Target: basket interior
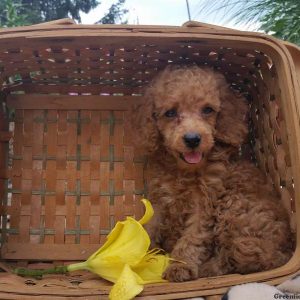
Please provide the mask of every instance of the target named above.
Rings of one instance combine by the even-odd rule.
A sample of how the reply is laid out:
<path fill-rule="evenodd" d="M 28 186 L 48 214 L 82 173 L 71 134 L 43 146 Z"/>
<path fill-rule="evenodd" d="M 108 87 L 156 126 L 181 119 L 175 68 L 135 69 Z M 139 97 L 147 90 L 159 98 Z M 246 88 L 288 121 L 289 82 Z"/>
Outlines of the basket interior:
<path fill-rule="evenodd" d="M 1 211 L 1 230 L 2 258 L 23 264 L 29 260 L 47 260 L 54 261 L 81 260 L 97 249 L 116 222 L 128 215 L 139 217 L 143 210 L 139 202 L 145 192 L 145 157 L 133 147 L 129 121 L 130 106 L 139 101 L 144 89 L 155 75 L 169 64 L 209 66 L 223 73 L 233 88 L 239 90 L 248 99 L 250 108 L 250 133 L 248 143 L 243 147 L 244 155 L 250 156 L 271 179 L 289 213 L 292 226 L 295 231 L 295 200 L 284 107 L 286 99 L 282 93 L 282 74 L 278 72 L 278 58 L 272 53 L 261 49 L 259 43 L 228 40 L 221 41 L 211 37 L 192 38 L 187 33 L 186 36 L 140 37 L 129 38 L 121 35 L 109 37 L 36 38 L 29 41 L 19 38 L 2 43 L 0 53 L 0 78 L 2 85 L 2 98 L 4 110 L 1 121 L 1 154 L 0 179 L 2 204 Z"/>

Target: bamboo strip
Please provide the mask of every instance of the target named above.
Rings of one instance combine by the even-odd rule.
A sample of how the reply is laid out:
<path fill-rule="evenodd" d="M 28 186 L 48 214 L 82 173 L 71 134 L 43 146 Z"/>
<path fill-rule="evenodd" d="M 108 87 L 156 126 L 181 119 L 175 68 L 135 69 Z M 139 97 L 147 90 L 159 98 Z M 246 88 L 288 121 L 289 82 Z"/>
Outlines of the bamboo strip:
<path fill-rule="evenodd" d="M 73 95 L 75 96 L 63 95 L 44 95 L 28 94 L 20 95 L 12 94 L 7 96 L 7 105 L 9 108 L 30 110 L 35 109 L 43 109 L 66 110 L 82 110 L 80 109 L 89 110 L 119 110 L 121 111 L 130 109 L 132 105 L 136 104 L 140 101 L 140 97 L 136 96 L 101 96 L 91 95 L 81 96 Z M 0 141 L 2 136 L 0 131 Z"/>

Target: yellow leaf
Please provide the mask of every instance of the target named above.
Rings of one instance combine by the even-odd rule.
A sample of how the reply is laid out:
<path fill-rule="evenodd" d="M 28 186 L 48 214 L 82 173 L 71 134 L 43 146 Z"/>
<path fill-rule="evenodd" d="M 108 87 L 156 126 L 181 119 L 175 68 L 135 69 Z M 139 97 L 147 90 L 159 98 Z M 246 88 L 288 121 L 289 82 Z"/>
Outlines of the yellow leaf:
<path fill-rule="evenodd" d="M 132 218 L 128 217 L 126 221 L 118 222 L 122 225 L 117 225 L 117 231 L 113 231 L 111 235 L 108 238 L 107 245 L 105 244 L 96 254 L 91 256 L 87 261 L 88 265 L 93 269 L 101 267 L 101 262 L 104 258 L 108 258 L 114 262 L 126 263 L 132 266 L 137 264 L 146 254 L 150 244 L 150 239 L 147 233 L 143 227 L 137 221 Z"/>
<path fill-rule="evenodd" d="M 146 199 L 143 199 L 141 200 L 145 206 L 145 213 L 144 215 L 138 222 L 143 225 L 149 222 L 153 216 L 154 215 L 154 211 L 150 201 Z"/>
<path fill-rule="evenodd" d="M 164 282 L 167 280 L 162 279 L 162 275 L 168 266 L 170 261 L 170 259 L 168 255 L 162 254 L 157 254 L 157 251 L 149 251 L 147 254 L 138 265 L 132 268 L 134 272 L 136 272 L 142 280 L 142 283 L 144 284 L 153 283 Z"/>
<path fill-rule="evenodd" d="M 132 299 L 137 295 L 143 290 L 143 285 L 139 284 L 138 281 L 140 281 L 137 274 L 134 273 L 131 269 L 128 264 L 125 264 L 125 265 L 121 274 L 114 286 L 113 286 L 109 295 L 109 299 L 114 300 L 128 300 Z"/>

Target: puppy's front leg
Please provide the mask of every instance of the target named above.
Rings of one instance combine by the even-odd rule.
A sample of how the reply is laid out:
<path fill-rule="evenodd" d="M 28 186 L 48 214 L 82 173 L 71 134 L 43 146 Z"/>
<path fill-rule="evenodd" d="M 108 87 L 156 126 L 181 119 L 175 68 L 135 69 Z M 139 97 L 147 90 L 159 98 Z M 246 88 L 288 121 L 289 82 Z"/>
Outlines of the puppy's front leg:
<path fill-rule="evenodd" d="M 211 256 L 212 238 L 213 240 L 212 229 L 207 225 L 210 223 L 207 216 L 202 216 L 198 214 L 194 214 L 188 219 L 185 230 L 180 238 L 177 242 L 171 254 L 171 257 L 181 262 L 173 262 L 167 269 L 164 274 L 164 278 L 170 281 L 181 282 L 191 280 L 198 278 L 198 272 L 199 266 Z"/>

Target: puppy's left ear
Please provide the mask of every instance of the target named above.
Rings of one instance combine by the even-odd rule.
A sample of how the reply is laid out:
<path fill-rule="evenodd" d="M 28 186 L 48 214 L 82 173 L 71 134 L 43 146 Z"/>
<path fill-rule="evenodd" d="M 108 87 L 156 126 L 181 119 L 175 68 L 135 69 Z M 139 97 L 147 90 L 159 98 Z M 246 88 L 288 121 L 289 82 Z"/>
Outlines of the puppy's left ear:
<path fill-rule="evenodd" d="M 247 136 L 248 132 L 247 115 L 248 109 L 248 105 L 245 98 L 243 96 L 235 94 L 228 86 L 225 82 L 225 79 L 222 79 L 220 89 L 221 108 L 217 118 L 216 130 L 215 139 L 224 143 L 231 145 L 235 147 L 239 147 L 245 140 Z"/>
<path fill-rule="evenodd" d="M 135 146 L 142 150 L 147 154 L 151 154 L 155 152 L 158 148 L 160 144 L 159 141 L 160 137 L 159 132 L 156 125 L 156 115 L 154 109 L 154 105 L 153 101 L 154 97 L 151 87 L 150 89 L 149 87 L 142 99 L 140 104 L 133 108 L 131 115 L 132 121 L 132 129 L 134 132 L 134 142 Z"/>

